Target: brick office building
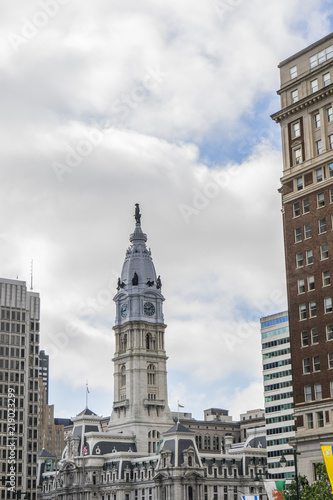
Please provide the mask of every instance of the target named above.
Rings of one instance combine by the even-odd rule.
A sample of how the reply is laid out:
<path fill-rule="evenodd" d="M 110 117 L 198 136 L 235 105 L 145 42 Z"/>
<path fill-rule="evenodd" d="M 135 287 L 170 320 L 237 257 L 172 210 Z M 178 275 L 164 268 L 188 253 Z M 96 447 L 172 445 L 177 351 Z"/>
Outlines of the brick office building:
<path fill-rule="evenodd" d="M 333 200 L 333 70 L 333 33 L 280 63 L 281 88 L 278 92 L 281 99 L 281 110 L 271 116 L 281 127 L 283 157 L 282 198 L 289 318 L 296 428 L 296 446 L 300 453 L 299 464 L 300 472 L 307 475 L 310 480 L 314 479 L 314 463 L 321 460 L 320 443 L 333 440 L 333 331 L 332 292 L 333 220 L 332 216 Z"/>

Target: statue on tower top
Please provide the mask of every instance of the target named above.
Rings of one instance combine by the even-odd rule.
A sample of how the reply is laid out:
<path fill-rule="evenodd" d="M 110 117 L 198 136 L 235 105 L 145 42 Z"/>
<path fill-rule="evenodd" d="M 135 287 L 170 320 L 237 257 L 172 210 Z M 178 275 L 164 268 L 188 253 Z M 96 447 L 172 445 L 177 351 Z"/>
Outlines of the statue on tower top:
<path fill-rule="evenodd" d="M 135 216 L 136 223 L 140 223 L 141 217 L 139 205 L 137 202 L 135 205 L 135 213 L 134 218 Z"/>

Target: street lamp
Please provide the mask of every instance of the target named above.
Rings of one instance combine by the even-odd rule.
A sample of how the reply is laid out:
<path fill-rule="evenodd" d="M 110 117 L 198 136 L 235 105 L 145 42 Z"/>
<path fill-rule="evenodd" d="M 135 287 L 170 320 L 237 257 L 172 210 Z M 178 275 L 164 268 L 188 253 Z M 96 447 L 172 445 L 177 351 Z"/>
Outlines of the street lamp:
<path fill-rule="evenodd" d="M 298 471 L 297 462 L 297 455 L 301 454 L 299 453 L 301 452 L 297 452 L 296 449 L 292 448 L 290 450 L 290 454 L 293 454 L 294 458 L 295 472 L 296 492 L 297 500 L 300 500 L 299 489 Z M 284 453 L 282 453 L 282 456 L 280 460 L 280 464 L 283 468 L 284 467 L 287 465 L 287 461 L 284 455 Z M 289 449 L 288 452 L 289 454 Z"/>

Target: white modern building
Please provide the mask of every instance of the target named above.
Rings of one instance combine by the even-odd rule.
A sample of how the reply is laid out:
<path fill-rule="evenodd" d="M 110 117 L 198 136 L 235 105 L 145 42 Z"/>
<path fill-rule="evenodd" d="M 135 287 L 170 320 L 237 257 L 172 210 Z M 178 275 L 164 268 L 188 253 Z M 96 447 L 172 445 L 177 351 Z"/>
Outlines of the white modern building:
<path fill-rule="evenodd" d="M 271 479 L 291 479 L 294 475 L 294 458 L 291 452 L 289 443 L 290 439 L 295 437 L 293 394 L 291 362 L 289 332 L 288 311 L 261 318 L 261 334 L 264 389 L 265 401 L 265 411 L 268 461 L 268 471 Z M 283 454 L 287 461 L 287 465 L 283 468 L 279 462 Z"/>

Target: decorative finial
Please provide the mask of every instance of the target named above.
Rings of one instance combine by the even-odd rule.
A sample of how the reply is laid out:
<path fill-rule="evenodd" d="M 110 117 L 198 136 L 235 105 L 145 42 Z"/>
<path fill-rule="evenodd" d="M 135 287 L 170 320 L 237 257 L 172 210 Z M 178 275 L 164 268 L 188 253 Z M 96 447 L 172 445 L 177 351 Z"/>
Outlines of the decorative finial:
<path fill-rule="evenodd" d="M 136 223 L 140 224 L 141 217 L 139 205 L 137 202 L 135 205 L 135 213 L 134 218 L 135 216 Z"/>

